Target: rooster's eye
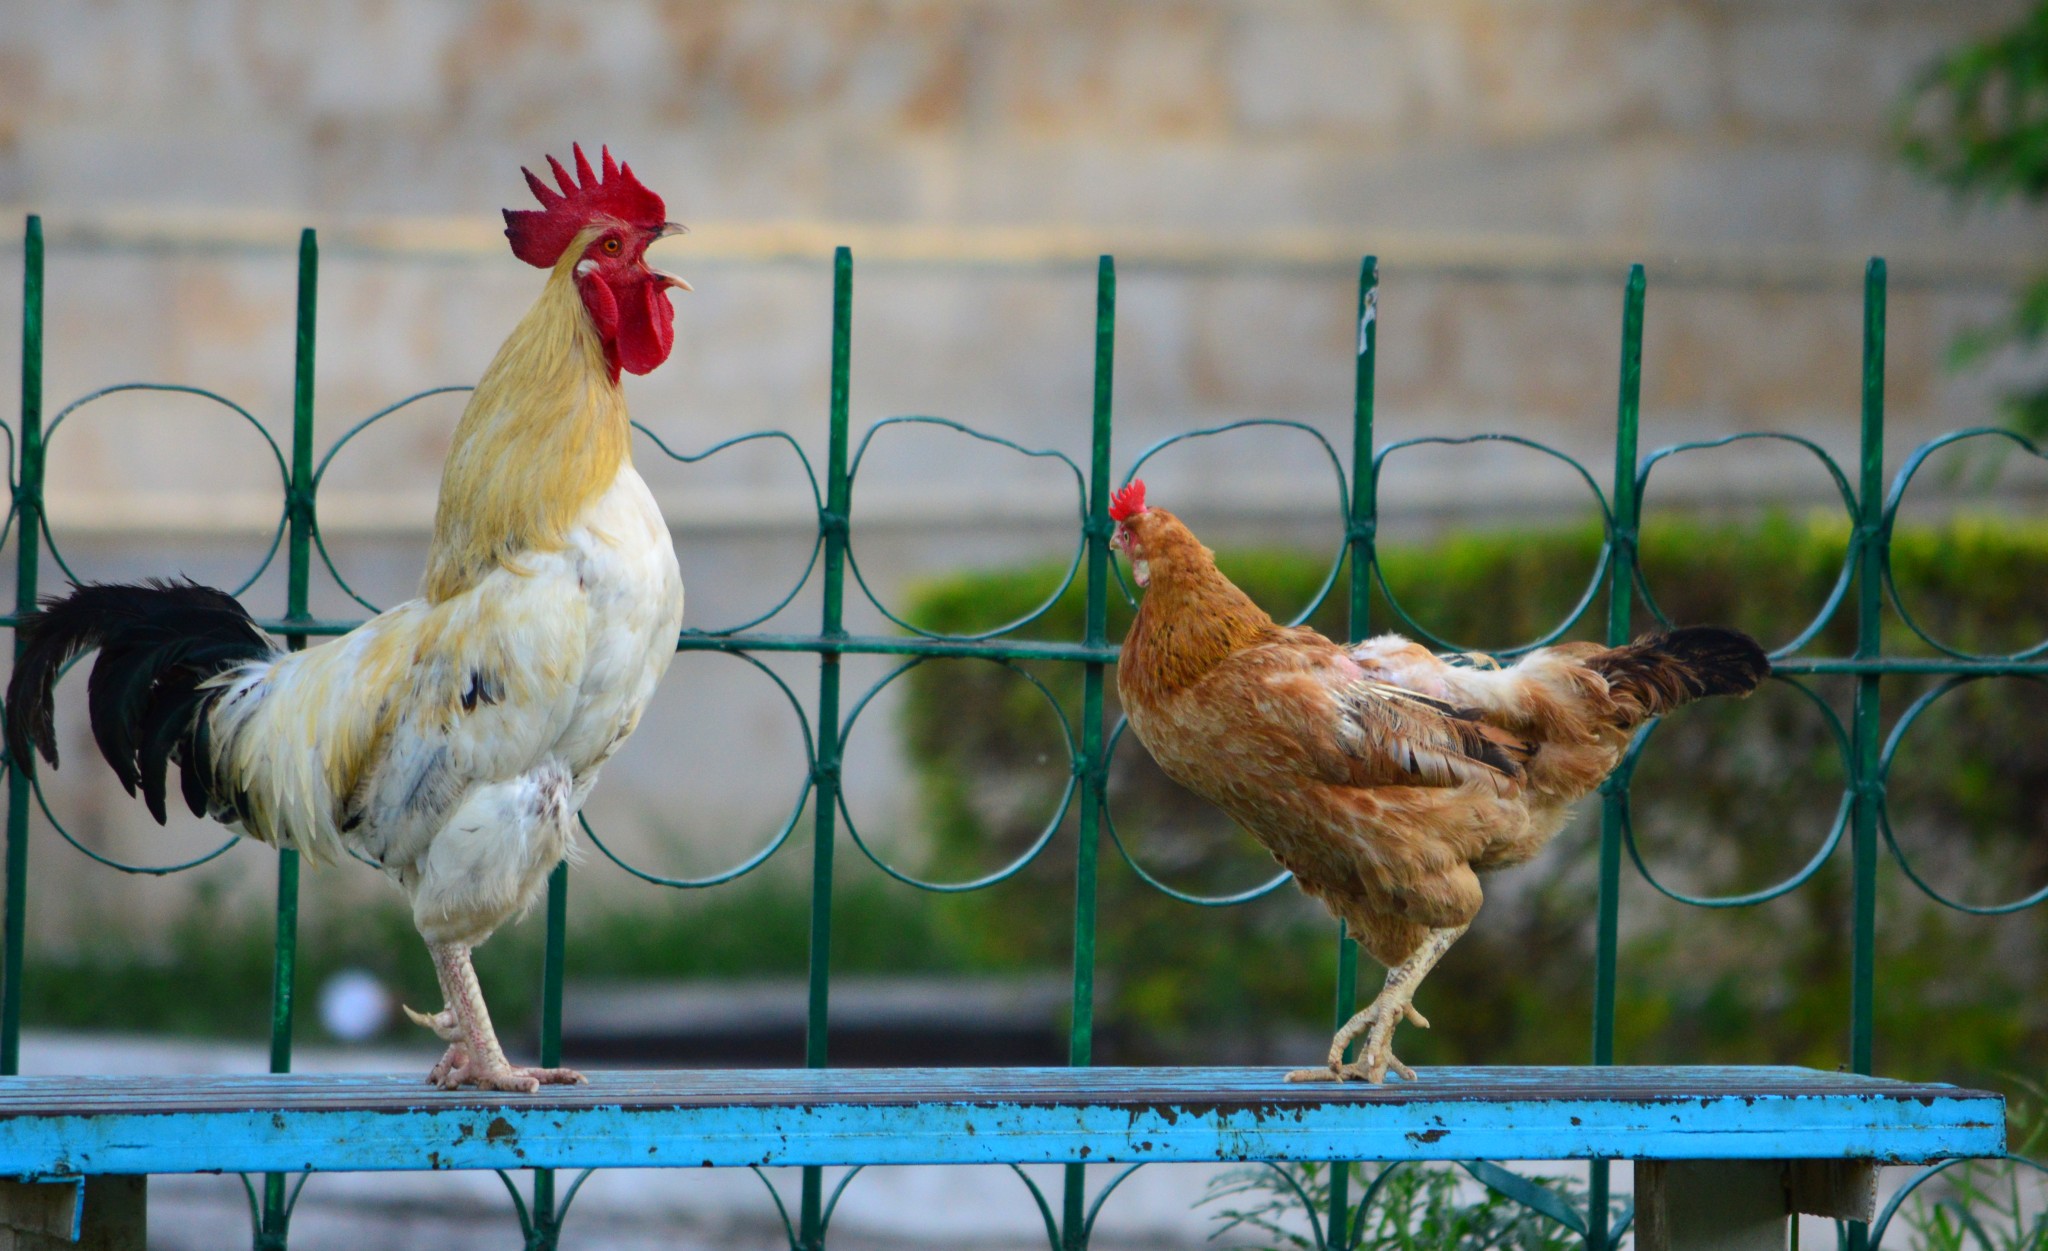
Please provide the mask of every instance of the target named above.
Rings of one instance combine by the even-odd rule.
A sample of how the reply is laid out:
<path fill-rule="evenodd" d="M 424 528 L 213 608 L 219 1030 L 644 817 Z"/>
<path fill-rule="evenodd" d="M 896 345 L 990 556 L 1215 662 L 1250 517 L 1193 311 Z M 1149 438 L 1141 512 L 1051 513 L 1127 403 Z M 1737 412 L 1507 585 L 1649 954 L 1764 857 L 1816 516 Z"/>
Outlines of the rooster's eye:
<path fill-rule="evenodd" d="M 608 255 L 617 255 L 621 249 L 621 242 L 616 238 L 607 238 L 602 245 L 602 250 Z"/>

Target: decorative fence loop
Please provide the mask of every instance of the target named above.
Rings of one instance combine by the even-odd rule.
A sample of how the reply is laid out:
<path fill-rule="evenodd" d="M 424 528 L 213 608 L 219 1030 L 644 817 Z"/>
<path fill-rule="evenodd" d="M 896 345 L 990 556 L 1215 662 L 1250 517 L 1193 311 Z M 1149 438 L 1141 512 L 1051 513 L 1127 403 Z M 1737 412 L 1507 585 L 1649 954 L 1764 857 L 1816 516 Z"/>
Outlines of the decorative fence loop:
<path fill-rule="evenodd" d="M 1693 896 L 1667 886 L 1650 870 L 1636 839 L 1629 789 L 1637 763 L 1661 722 L 1661 717 L 1643 725 L 1603 791 L 1620 796 L 1621 833 L 1628 856 L 1643 880 L 1659 893 L 1679 903 L 1711 909 L 1748 907 L 1780 897 L 1809 881 L 1832 856 L 1848 829 L 1855 794 L 1853 784 L 1845 788 L 1829 831 L 1812 857 L 1793 875 L 1769 887 L 1733 896 Z M 1802 682 L 1780 677 L 1781 683 L 1794 689 L 1821 712 L 1843 757 L 1846 776 L 1854 778 L 1849 732 L 1831 706 Z"/>
<path fill-rule="evenodd" d="M 1247 429 L 1270 428 L 1298 430 L 1312 437 L 1330 464 L 1336 480 L 1339 516 L 1346 519 L 1347 533 L 1350 527 L 1351 504 L 1350 487 L 1341 458 L 1326 436 L 1313 426 L 1299 421 L 1261 418 L 1241 420 L 1173 435 L 1156 441 L 1140 452 L 1121 481 L 1126 485 L 1136 478 L 1145 464 L 1155 456 L 1178 444 Z M 1342 576 L 1348 551 L 1348 544 L 1340 547 L 1326 576 L 1307 604 L 1285 624 L 1302 625 L 1324 604 Z M 1126 583 L 1124 589 L 1127 600 L 1135 604 L 1135 597 Z M 1124 580 L 1120 564 L 1115 572 L 1119 582 Z"/>
<path fill-rule="evenodd" d="M 854 452 L 845 474 L 849 498 L 862 461 L 876 436 L 885 429 L 901 425 L 924 425 L 950 430 L 996 446 L 1003 447 L 1030 458 L 1053 460 L 1065 466 L 1072 476 L 1076 493 L 1076 515 L 1081 527 L 1073 555 L 1059 583 L 1044 600 L 1019 618 L 987 630 L 962 634 L 943 634 L 929 631 L 904 619 L 883 603 L 861 572 L 853 542 L 847 542 L 846 564 L 870 604 L 892 624 L 920 637 L 961 641 L 983 641 L 1007 635 L 1045 616 L 1073 584 L 1086 556 L 1089 525 L 1085 476 L 1079 465 L 1065 454 L 1053 449 L 1030 449 L 1009 439 L 980 432 L 957 421 L 932 416 L 912 415 L 888 418 L 876 423 L 865 433 Z M 847 519 L 841 515 L 839 521 L 843 526 Z"/>
<path fill-rule="evenodd" d="M 1543 443 L 1517 435 L 1490 433 L 1465 436 L 1426 436 L 1397 441 L 1377 451 L 1371 460 L 1372 499 L 1379 498 L 1379 483 L 1386 461 L 1396 452 L 1428 445 L 1455 446 L 1494 443 L 1525 447 L 1550 457 L 1571 468 L 1592 494 L 1607 537 L 1582 597 L 1555 628 L 1534 641 L 1501 649 L 1487 649 L 1500 658 L 1509 659 L 1559 641 L 1580 622 L 1600 595 L 1614 550 L 1617 521 L 1597 481 L 1575 458 Z M 1387 582 L 1379 561 L 1373 560 L 1373 581 L 1404 630 L 1435 649 L 1453 652 L 1482 650 L 1447 640 L 1421 624 L 1406 609 Z"/>
<path fill-rule="evenodd" d="M 1031 844 L 1008 863 L 994 871 L 963 882 L 943 883 L 924 880 L 895 867 L 881 856 L 862 835 L 847 806 L 843 790 L 839 792 L 838 811 L 847 834 L 864 856 L 886 875 L 904 884 L 935 893 L 961 893 L 978 890 L 1010 879 L 1035 860 L 1053 840 L 1072 807 L 1080 781 L 1080 773 L 1072 768 L 1052 814 Z M 993 660 L 995 664 L 1025 680 L 1040 694 L 1060 728 L 1064 750 L 1060 758 L 1069 761 L 1076 759 L 1076 742 L 1073 730 L 1058 699 L 1038 676 L 1006 660 Z M 903 675 L 927 663 L 931 657 L 915 657 L 899 665 L 867 690 L 847 715 L 840 736 L 841 745 L 848 741 L 858 718 L 880 692 Z"/>
<path fill-rule="evenodd" d="M 282 545 L 290 517 L 292 491 L 291 476 L 282 450 L 263 424 L 245 408 L 222 395 L 203 388 L 176 384 L 124 383 L 99 388 L 67 404 L 49 422 L 41 435 L 45 455 L 60 428 L 74 413 L 95 401 L 120 393 L 145 392 L 192 395 L 218 404 L 232 411 L 257 432 L 272 455 L 278 471 L 285 504 L 267 547 L 255 569 L 230 591 L 236 597 L 247 591 L 268 569 Z M 47 511 L 40 508 L 42 539 L 48 545 L 50 554 L 67 578 L 75 582 L 81 581 L 61 554 L 50 527 Z M 13 438 L 9 435 L 10 467 L 12 462 Z"/>
<path fill-rule="evenodd" d="M 1871 779 L 1885 845 L 1906 877 L 1927 897 L 1952 910 L 1978 916 L 2001 916 L 2028 909 L 2048 899 L 2048 883 L 2018 899 L 2004 904 L 1974 905 L 1951 898 L 1928 882 L 1913 865 L 1895 836 L 1884 791 L 1898 748 L 1913 725 L 1929 708 L 1952 692 L 1991 676 L 1971 673 L 1952 677 L 1924 693 L 1900 715 L 1883 747 L 1877 775 Z M 2048 686 L 2048 678 L 2035 674 L 2010 675 L 2037 685 Z"/>
<path fill-rule="evenodd" d="M 321 457 L 311 477 L 308 497 L 311 507 L 313 542 L 324 567 L 337 585 L 351 600 L 374 614 L 384 610 L 356 591 L 339 571 L 325 542 L 318 523 L 318 490 L 331 463 L 339 452 L 364 431 L 402 409 L 418 402 L 438 395 L 473 391 L 473 387 L 466 385 L 450 385 L 426 389 L 394 402 L 358 421 L 333 442 Z"/>
<path fill-rule="evenodd" d="M 795 800 L 783 824 L 765 845 L 731 868 L 709 875 L 698 877 L 658 874 L 644 870 L 630 863 L 607 846 L 585 816 L 579 813 L 579 821 L 590 842 L 612 863 L 632 876 L 654 885 L 680 889 L 700 889 L 720 885 L 744 876 L 763 865 L 786 844 L 798 824 L 814 788 L 812 777 L 807 774 L 800 783 Z M 743 661 L 768 677 L 782 694 L 796 717 L 807 759 L 816 757 L 816 747 L 809 720 L 798 698 L 785 680 L 753 655 L 742 651 L 727 651 L 727 655 Z"/>
<path fill-rule="evenodd" d="M 138 865 L 118 860 L 95 851 L 81 843 L 52 812 L 42 790 L 40 773 L 32 783 L 34 798 L 38 809 L 50 825 L 67 844 L 92 861 L 127 874 L 143 876 L 163 876 L 199 867 L 227 853 L 241 841 L 238 835 L 230 834 L 217 848 L 193 858 L 164 865 Z"/>
<path fill-rule="evenodd" d="M 1986 438 L 2007 443 L 2037 459 L 2048 460 L 2048 454 L 2031 440 L 2012 431 L 1998 428 L 1978 427 L 1951 432 L 1924 443 L 1911 454 L 1895 479 L 1885 502 L 1879 539 L 1885 592 L 1894 611 L 1914 635 L 1941 654 L 1960 660 L 1995 662 L 2024 662 L 2048 656 L 2048 638 L 2011 653 L 1976 653 L 1957 648 L 1934 638 L 1904 604 L 1893 572 L 1891 538 L 1906 491 L 1934 451 L 1972 439 Z"/>
<path fill-rule="evenodd" d="M 779 615 L 800 593 L 818 567 L 830 527 L 815 468 L 802 446 L 794 437 L 781 430 L 758 431 L 721 440 L 695 454 L 677 452 L 649 428 L 636 421 L 633 426 L 671 460 L 687 465 L 696 464 L 729 449 L 757 441 L 770 441 L 784 444 L 792 451 L 801 467 L 820 521 L 820 531 L 796 580 L 782 596 L 763 612 L 734 624 L 707 628 L 686 627 L 686 633 L 710 637 L 729 637 L 753 629 Z"/>
<path fill-rule="evenodd" d="M 1841 499 L 1852 529 L 1857 523 L 1858 506 L 1854 490 L 1837 462 L 1815 442 L 1800 436 L 1770 432 L 1751 432 L 1665 446 L 1645 457 L 1636 479 L 1638 509 L 1647 492 L 1651 472 L 1660 462 L 1685 453 L 1715 449 L 1750 441 L 1783 442 L 1810 452 L 1827 471 Z M 1794 655 L 1810 643 L 1833 618 L 1847 596 L 1854 578 L 1856 549 L 1853 543 L 1845 550 L 1840 575 L 1814 618 L 1791 640 L 1769 651 L 1773 658 Z M 1656 620 L 1667 629 L 1675 625 L 1656 600 L 1637 554 L 1633 564 L 1634 587 Z"/>

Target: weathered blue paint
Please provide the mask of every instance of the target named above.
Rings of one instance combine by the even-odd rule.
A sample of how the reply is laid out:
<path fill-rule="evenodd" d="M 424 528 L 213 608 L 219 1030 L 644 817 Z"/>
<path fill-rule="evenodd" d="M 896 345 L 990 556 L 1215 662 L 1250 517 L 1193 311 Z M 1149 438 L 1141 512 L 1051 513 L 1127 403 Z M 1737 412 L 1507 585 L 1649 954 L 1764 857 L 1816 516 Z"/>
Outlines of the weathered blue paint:
<path fill-rule="evenodd" d="M 1277 1069 L 777 1070 L 599 1073 L 589 1085 L 523 1097 L 425 1089 L 415 1075 L 0 1079 L 0 1175 L 440 1169 L 1349 1159 L 1778 1158 L 1870 1157 L 1899 1162 L 2003 1154 L 2003 1101 L 1997 1094 L 1792 1068 L 1424 1069 L 1418 1082 L 1375 1087 L 1286 1084 Z"/>

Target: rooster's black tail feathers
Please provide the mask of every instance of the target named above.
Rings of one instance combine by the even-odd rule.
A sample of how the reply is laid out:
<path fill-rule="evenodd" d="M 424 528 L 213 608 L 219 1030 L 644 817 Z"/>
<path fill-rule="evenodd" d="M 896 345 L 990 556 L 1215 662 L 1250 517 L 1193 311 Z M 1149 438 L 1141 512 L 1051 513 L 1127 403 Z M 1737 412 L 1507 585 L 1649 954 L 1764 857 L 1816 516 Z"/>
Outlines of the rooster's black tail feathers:
<path fill-rule="evenodd" d="M 51 599 L 18 626 L 21 649 L 6 696 L 6 736 L 9 753 L 27 771 L 33 771 L 32 748 L 55 767 L 58 759 L 53 721 L 53 688 L 68 661 L 91 647 L 100 649 L 88 682 L 89 721 L 100 750 L 131 795 L 139 790 L 159 824 L 166 819 L 167 764 L 175 753 L 181 767 L 181 791 L 196 816 L 208 812 L 203 712 L 219 692 L 203 683 L 238 664 L 272 655 L 277 650 L 240 605 L 227 593 L 188 581 L 151 580 L 143 584 L 89 584 L 76 586 L 69 595 Z"/>
<path fill-rule="evenodd" d="M 1636 701 L 1645 716 L 1660 716 L 1696 699 L 1719 695 L 1747 695 L 1772 672 L 1764 649 L 1746 633 L 1725 627 L 1697 626 L 1647 636 L 1633 643 L 1593 656 L 1587 663 L 1607 679 L 1613 692 Z"/>

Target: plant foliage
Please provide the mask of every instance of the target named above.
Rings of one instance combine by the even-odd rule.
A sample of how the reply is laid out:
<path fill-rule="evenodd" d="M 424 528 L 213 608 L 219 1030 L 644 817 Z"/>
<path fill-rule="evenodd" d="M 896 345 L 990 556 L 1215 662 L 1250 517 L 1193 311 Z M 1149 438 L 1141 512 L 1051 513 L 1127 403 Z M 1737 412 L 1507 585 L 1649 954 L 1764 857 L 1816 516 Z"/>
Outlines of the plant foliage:
<path fill-rule="evenodd" d="M 1959 200 L 1993 205 L 2014 200 L 2035 206 L 2048 196 L 2048 3 L 2037 2 L 2014 26 L 1951 51 L 1925 69 L 1901 104 L 1898 131 L 1903 156 L 1915 169 L 1950 188 Z M 1963 333 L 1952 345 L 1952 361 L 1959 366 L 1980 362 L 2002 349 L 2036 350 L 2048 334 L 2048 273 L 2029 280 L 2004 319 Z M 2009 390 L 2003 401 L 2009 424 L 2029 436 L 2048 435 L 2048 385 L 2038 383 Z"/>
<path fill-rule="evenodd" d="M 1369 1165 L 1339 1165 L 1350 1170 L 1350 1193 L 1359 1197 L 1348 1210 L 1343 1251 L 1568 1251 L 1583 1245 L 1583 1236 L 1504 1193 L 1466 1179 L 1453 1166 L 1409 1163 Z M 1209 1238 L 1237 1251 L 1309 1251 L 1325 1244 L 1320 1215 L 1329 1211 L 1332 1166 L 1318 1163 L 1249 1165 L 1215 1176 L 1198 1206 L 1210 1206 L 1219 1225 Z M 1524 1177 L 1520 1182 L 1552 1197 L 1549 1204 L 1580 1211 L 1585 1203 L 1585 1185 L 1572 1178 Z M 1612 1217 L 1619 1217 L 1624 1205 L 1617 1203 Z"/>

